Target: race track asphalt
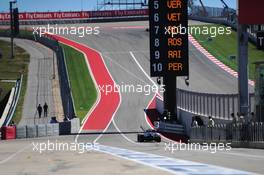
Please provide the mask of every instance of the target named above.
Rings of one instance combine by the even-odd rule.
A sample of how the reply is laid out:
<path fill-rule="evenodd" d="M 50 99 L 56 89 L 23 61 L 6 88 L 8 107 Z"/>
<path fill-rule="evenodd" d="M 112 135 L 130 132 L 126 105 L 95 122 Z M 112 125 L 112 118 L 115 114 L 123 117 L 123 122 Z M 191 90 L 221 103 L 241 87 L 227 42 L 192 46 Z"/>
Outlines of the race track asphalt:
<path fill-rule="evenodd" d="M 150 80 L 146 74 L 149 74 L 149 39 L 148 34 L 145 30 L 148 24 L 147 22 L 123 22 L 121 23 L 105 23 L 85 24 L 91 26 L 100 26 L 100 34 L 87 36 L 83 38 L 76 36 L 64 36 L 64 37 L 83 44 L 100 52 L 105 63 L 113 79 L 117 84 L 144 85 L 151 85 L 155 79 Z M 77 141 L 80 143 L 90 143 L 95 141 L 103 145 L 110 146 L 159 155 L 170 158 L 181 160 L 193 161 L 189 169 L 195 169 L 193 174 L 203 174 L 207 166 L 201 167 L 205 169 L 196 168 L 194 162 L 220 166 L 222 167 L 263 174 L 264 168 L 262 164 L 264 160 L 264 150 L 242 149 L 233 148 L 229 151 L 218 151 L 214 154 L 209 151 L 197 151 L 179 150 L 173 152 L 165 149 L 170 142 L 164 138 L 161 143 L 136 143 L 137 134 L 100 134 L 96 135 L 92 134 L 88 134 L 78 136 Z M 129 172 L 136 174 L 152 174 L 153 170 L 158 174 L 168 174 L 155 168 L 146 169 L 142 172 L 137 172 L 140 164 L 124 165 L 127 159 L 120 159 L 116 160 L 109 157 L 101 157 L 100 153 L 79 155 L 77 154 L 61 154 L 56 152 L 55 154 L 47 153 L 43 154 L 44 158 L 48 158 L 49 162 L 44 165 L 42 163 L 39 169 L 43 172 L 65 174 L 65 169 L 70 170 L 67 172 L 76 172 L 78 167 L 79 172 L 85 172 L 95 174 L 125 174 Z M 178 88 L 200 92 L 217 93 L 237 93 L 237 79 L 227 73 L 211 62 L 190 44 L 190 87 L 186 86 L 183 79 L 178 78 Z M 114 131 L 141 131 L 141 126 L 146 129 L 150 127 L 146 121 L 144 111 L 153 97 L 154 93 L 149 94 L 121 92 L 121 103 L 113 119 L 105 132 Z M 35 162 L 38 156 L 29 151 L 23 151 L 18 158 L 14 158 L 13 162 L 21 163 L 21 159 L 26 158 L 26 164 L 10 171 L 4 170 L 4 172 L 17 172 L 24 173 L 37 172 L 38 166 Z M 15 144 L 8 145 L 8 142 L 0 145 L 0 155 L 7 157 L 8 153 L 5 147 L 11 147 L 15 150 L 19 150 Z M 57 139 L 66 142 L 74 141 L 74 137 L 66 136 Z M 219 174 L 223 173 L 219 168 L 215 167 L 215 172 L 210 174 Z M 22 148 L 29 143 L 24 141 L 20 141 Z M 32 141 L 43 142 L 44 138 Z M 98 160 L 99 167 L 94 164 Z M 105 167 L 108 171 L 102 172 Z M 41 158 L 40 163 L 45 162 Z M 53 142 L 57 138 L 52 138 Z M 180 174 L 180 169 L 177 170 Z M 32 167 L 29 165 L 36 165 Z"/>
<path fill-rule="evenodd" d="M 107 67 L 115 82 L 120 85 L 124 84 L 133 85 L 152 85 L 152 81 L 144 74 L 149 74 L 149 33 L 145 31 L 148 22 L 132 22 L 126 23 L 86 24 L 90 26 L 100 26 L 100 35 L 95 35 L 87 36 L 83 38 L 74 36 L 64 36 L 67 38 L 85 45 L 96 50 L 101 53 Z M 218 152 L 214 154 L 208 152 L 194 151 L 178 151 L 174 154 L 164 151 L 164 145 L 169 141 L 167 140 L 159 144 L 152 143 L 148 144 L 140 144 L 136 143 L 136 134 L 124 134 L 122 135 L 101 135 L 96 139 L 100 144 L 115 146 L 128 149 L 157 154 L 188 160 L 243 170 L 255 172 L 261 172 L 263 169 L 260 162 L 264 153 L 262 150 L 234 149 L 228 152 Z M 200 92 L 215 93 L 237 93 L 237 79 L 220 68 L 210 61 L 194 47 L 190 44 L 189 48 L 190 56 L 190 87 L 186 86 L 183 79 L 177 78 L 178 88 Z M 154 93 L 147 95 L 140 93 L 133 93 L 121 92 L 121 104 L 110 125 L 106 131 L 141 131 L 140 127 L 149 128 L 144 115 L 144 110 L 152 98 Z M 92 141 L 97 137 L 93 136 L 85 135 L 79 137 L 78 141 L 83 142 Z M 140 68 L 141 65 L 145 73 Z M 247 162 L 250 158 L 250 163 Z M 157 80 L 151 79 L 155 82 Z"/>

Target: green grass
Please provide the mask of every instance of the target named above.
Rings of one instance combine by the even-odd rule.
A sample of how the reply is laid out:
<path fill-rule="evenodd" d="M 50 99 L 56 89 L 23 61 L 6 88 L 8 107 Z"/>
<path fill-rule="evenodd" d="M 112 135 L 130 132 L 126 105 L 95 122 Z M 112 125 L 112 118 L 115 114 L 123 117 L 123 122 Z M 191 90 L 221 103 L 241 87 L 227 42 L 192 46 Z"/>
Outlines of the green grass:
<path fill-rule="evenodd" d="M 91 108 L 95 102 L 97 97 L 97 92 L 94 84 L 89 72 L 89 70 L 86 63 L 84 55 L 78 51 L 68 46 L 64 45 L 62 45 L 65 53 L 67 67 L 70 81 L 71 89 L 73 94 L 74 104 L 76 111 L 77 116 L 82 120 Z"/>
<path fill-rule="evenodd" d="M 10 44 L 9 42 L 1 41 L 0 39 L 0 48 L 3 54 L 3 57 L 4 58 L 0 59 L 0 79 L 4 79 L 13 80 L 19 79 L 21 74 L 24 74 L 24 78 L 23 81 L 21 94 L 15 114 L 13 120 L 17 123 L 21 120 L 22 110 L 27 81 L 28 66 L 29 62 L 29 54 L 23 49 L 19 47 L 15 46 L 15 57 L 14 59 L 10 59 Z M 0 101 L 1 101 L 14 85 L 13 83 L 6 83 L 0 82 L 0 86 L 3 90 L 3 92 L 0 97 Z"/>
<path fill-rule="evenodd" d="M 1 90 L 0 99 L 0 103 L 4 98 L 8 93 L 9 93 L 12 88 L 13 86 L 14 88 L 15 83 L 8 83 L 0 82 L 0 87 L 2 91 Z"/>
<path fill-rule="evenodd" d="M 231 35 L 217 35 L 214 39 L 213 37 L 211 42 L 206 39 L 210 36 L 209 35 L 199 34 L 195 34 L 193 35 L 196 40 L 209 52 L 213 55 L 219 60 L 234 70 L 238 71 L 238 64 L 236 60 L 230 60 L 228 56 L 233 55 L 237 56 L 237 33 L 233 30 Z M 264 60 L 264 52 L 262 51 L 257 50 L 256 46 L 251 43 L 249 43 L 249 75 L 250 79 L 254 79 L 255 70 L 255 66 L 251 63 L 258 61 Z M 205 25 L 201 26 L 194 26 L 197 27 L 201 27 L 199 28 L 206 27 L 218 27 L 221 25 Z"/>

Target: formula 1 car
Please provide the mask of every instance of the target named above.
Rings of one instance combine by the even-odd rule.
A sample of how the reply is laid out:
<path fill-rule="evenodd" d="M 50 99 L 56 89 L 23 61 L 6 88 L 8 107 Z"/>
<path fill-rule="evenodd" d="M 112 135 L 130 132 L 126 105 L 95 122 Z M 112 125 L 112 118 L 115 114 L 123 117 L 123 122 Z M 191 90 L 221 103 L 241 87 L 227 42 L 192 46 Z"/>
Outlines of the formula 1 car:
<path fill-rule="evenodd" d="M 159 134 L 154 130 L 147 130 L 142 134 L 138 134 L 137 137 L 137 141 L 140 142 L 148 142 L 152 141 L 161 142 L 161 138 Z"/>

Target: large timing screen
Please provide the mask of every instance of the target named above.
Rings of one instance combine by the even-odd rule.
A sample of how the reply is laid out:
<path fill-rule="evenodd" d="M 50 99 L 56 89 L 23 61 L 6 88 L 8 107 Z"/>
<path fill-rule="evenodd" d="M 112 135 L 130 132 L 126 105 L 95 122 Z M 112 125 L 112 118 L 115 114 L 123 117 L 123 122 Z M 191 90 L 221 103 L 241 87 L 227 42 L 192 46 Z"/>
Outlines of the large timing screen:
<path fill-rule="evenodd" d="M 149 16 L 150 24 L 150 67 L 152 77 L 165 76 L 189 76 L 188 46 L 188 19 L 187 0 L 150 0 L 149 2 L 150 18 Z"/>

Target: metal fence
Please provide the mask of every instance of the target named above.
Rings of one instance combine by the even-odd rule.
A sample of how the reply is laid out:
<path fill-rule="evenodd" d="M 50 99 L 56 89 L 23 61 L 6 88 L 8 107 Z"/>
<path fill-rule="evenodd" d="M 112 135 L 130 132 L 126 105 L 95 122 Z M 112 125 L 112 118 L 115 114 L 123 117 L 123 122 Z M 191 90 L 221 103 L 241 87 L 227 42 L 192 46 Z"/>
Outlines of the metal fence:
<path fill-rule="evenodd" d="M 222 17 L 223 15 L 223 10 L 224 10 L 223 8 L 213 7 L 205 7 L 207 13 L 209 17 Z M 202 8 L 201 6 L 193 6 L 191 13 L 193 15 L 200 15 Z"/>
<path fill-rule="evenodd" d="M 238 103 L 238 94 L 214 94 L 202 93 L 194 92 L 178 89 L 177 92 L 177 100 L 178 108 L 182 109 L 182 110 L 190 112 L 197 115 L 208 116 L 212 116 L 213 118 L 224 119 L 231 119 L 231 113 L 232 113 L 236 114 L 239 110 Z M 254 94 L 250 94 L 250 103 L 249 107 L 250 111 L 248 112 L 254 111 Z"/>
<path fill-rule="evenodd" d="M 253 123 L 245 124 L 239 123 L 235 124 L 229 123 L 231 124 L 219 124 L 212 127 L 203 126 L 193 127 L 191 130 L 190 140 L 193 141 L 198 141 L 209 142 L 216 141 L 214 142 L 221 141 L 225 141 L 238 142 L 242 141 L 257 142 L 263 142 L 264 140 L 264 124 L 262 123 Z"/>

